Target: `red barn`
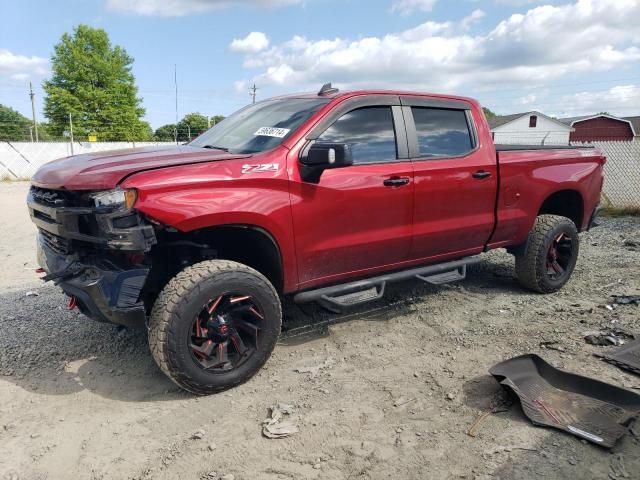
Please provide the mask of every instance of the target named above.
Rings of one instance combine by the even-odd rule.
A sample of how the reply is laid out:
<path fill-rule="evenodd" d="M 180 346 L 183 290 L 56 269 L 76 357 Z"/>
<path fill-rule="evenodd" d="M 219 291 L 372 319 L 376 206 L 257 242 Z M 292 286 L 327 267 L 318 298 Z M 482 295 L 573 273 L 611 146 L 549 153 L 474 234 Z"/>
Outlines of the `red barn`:
<path fill-rule="evenodd" d="M 570 142 L 577 142 L 606 141 L 632 141 L 638 132 L 635 131 L 633 122 L 628 119 L 616 117 L 604 114 L 598 115 L 563 119 L 561 121 L 574 128 L 570 135 Z"/>

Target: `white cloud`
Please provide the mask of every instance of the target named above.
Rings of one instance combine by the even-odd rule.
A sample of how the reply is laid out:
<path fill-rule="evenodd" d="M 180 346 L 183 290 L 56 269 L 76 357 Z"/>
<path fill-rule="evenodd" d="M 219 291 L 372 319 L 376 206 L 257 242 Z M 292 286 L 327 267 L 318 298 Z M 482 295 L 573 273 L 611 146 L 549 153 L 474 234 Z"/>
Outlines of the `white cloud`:
<path fill-rule="evenodd" d="M 561 112 L 563 116 L 570 117 L 574 116 L 598 113 L 602 111 L 607 111 L 614 115 L 623 116 L 630 116 L 640 114 L 640 86 L 636 85 L 619 85 L 604 91 L 594 92 L 589 92 L 585 91 L 569 95 L 565 95 L 560 98 L 557 103 L 557 107 Z"/>
<path fill-rule="evenodd" d="M 636 0 L 579 0 L 571 5 L 535 7 L 523 14 L 512 15 L 484 34 L 470 35 L 467 30 L 470 24 L 482 17 L 482 12 L 476 12 L 458 22 L 426 22 L 414 28 L 396 33 L 357 39 L 340 38 L 312 40 L 299 36 L 255 54 L 245 54 L 244 67 L 261 70 L 258 74 L 245 82 L 256 82 L 259 86 L 278 85 L 293 89 L 310 86 L 330 80 L 344 87 L 376 86 L 415 87 L 422 89 L 453 91 L 469 85 L 479 88 L 517 82 L 523 85 L 557 78 L 569 74 L 590 73 L 628 66 L 640 60 L 640 29 L 629 28 L 640 23 L 640 3 Z"/>
<path fill-rule="evenodd" d="M 517 103 L 518 103 L 522 105 L 530 105 L 534 103 L 537 99 L 537 95 L 532 93 L 530 93 L 518 99 Z"/>
<path fill-rule="evenodd" d="M 463 29 L 466 30 L 474 24 L 486 16 L 485 12 L 479 9 L 475 9 L 470 15 L 466 17 L 460 22 Z"/>
<path fill-rule="evenodd" d="M 548 2 L 541 0 L 494 0 L 495 4 L 508 6 L 515 7 L 519 7 L 536 3 L 548 3 Z"/>
<path fill-rule="evenodd" d="M 393 0 L 391 7 L 391 12 L 397 12 L 403 15 L 408 15 L 416 11 L 430 12 L 438 0 Z"/>
<path fill-rule="evenodd" d="M 17 55 L 6 49 L 0 49 L 0 77 L 4 77 L 16 81 L 25 81 L 34 78 L 40 78 L 48 74 L 49 70 L 49 63 L 47 59 L 36 56 L 31 56 Z"/>
<path fill-rule="evenodd" d="M 232 40 L 229 49 L 234 52 L 251 53 L 255 53 L 266 49 L 269 45 L 269 39 L 263 32 L 250 32 L 245 38 Z"/>
<path fill-rule="evenodd" d="M 238 6 L 261 7 L 279 7 L 303 3 L 304 0 L 106 0 L 106 5 L 109 10 L 148 16 L 163 16 L 167 17 L 176 16 L 182 16 L 213 11 Z"/>

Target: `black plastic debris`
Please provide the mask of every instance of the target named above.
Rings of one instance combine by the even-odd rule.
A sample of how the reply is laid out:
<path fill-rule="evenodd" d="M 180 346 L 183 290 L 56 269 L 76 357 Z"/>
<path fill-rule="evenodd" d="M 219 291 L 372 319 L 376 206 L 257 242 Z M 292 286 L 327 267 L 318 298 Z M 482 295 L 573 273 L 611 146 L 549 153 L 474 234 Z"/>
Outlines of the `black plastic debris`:
<path fill-rule="evenodd" d="M 611 353 L 601 354 L 595 354 L 600 358 L 621 368 L 635 373 L 640 375 L 640 339 L 629 343 Z"/>
<path fill-rule="evenodd" d="M 614 298 L 614 303 L 621 305 L 626 305 L 631 304 L 640 305 L 640 295 L 612 295 L 612 298 Z"/>
<path fill-rule="evenodd" d="M 618 387 L 586 377 L 566 372 L 555 368 L 536 355 L 530 354 L 504 361 L 491 368 L 490 372 L 499 383 L 517 395 L 520 400 L 525 415 L 535 424 L 559 429 L 606 448 L 611 448 L 621 436 L 627 432 L 640 412 L 640 395 Z"/>

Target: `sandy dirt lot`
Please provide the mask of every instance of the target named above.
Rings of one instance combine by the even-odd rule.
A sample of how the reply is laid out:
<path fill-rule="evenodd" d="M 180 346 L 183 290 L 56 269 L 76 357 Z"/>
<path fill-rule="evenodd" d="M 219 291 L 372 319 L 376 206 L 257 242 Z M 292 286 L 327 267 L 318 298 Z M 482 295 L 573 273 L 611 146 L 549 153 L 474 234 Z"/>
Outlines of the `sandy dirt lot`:
<path fill-rule="evenodd" d="M 572 281 L 559 293 L 545 296 L 524 292 L 514 280 L 512 257 L 501 251 L 492 252 L 483 263 L 471 268 L 467 281 L 437 288 L 413 281 L 393 286 L 385 300 L 338 316 L 314 308 L 286 305 L 283 338 L 264 370 L 247 383 L 226 393 L 198 398 L 183 392 L 162 375 L 149 355 L 144 332 L 120 332 L 114 327 L 89 321 L 77 312 L 66 310 L 66 297 L 53 286 L 40 284 L 34 273 L 34 232 L 24 205 L 27 184 L 0 184 L 0 416 L 0 479 L 385 479 L 414 478 L 435 479 L 640 478 L 639 437 L 628 433 L 611 452 L 555 430 L 535 427 L 524 417 L 517 401 L 505 412 L 489 415 L 478 427 L 475 439 L 465 433 L 482 412 L 506 398 L 487 370 L 498 361 L 532 351 L 559 367 L 632 389 L 640 389 L 640 378 L 598 360 L 592 354 L 607 348 L 585 344 L 582 332 L 614 324 L 640 332 L 640 307 L 629 305 L 607 309 L 612 294 L 640 294 L 640 249 L 632 244 L 640 239 L 640 218 L 607 219 L 601 227 L 582 236 L 580 260 Z M 261 436 L 261 423 L 276 402 L 292 403 L 299 434 L 273 441 Z M 294 368 L 321 366 L 311 373 L 297 373 Z M 545 349 L 540 342 L 558 342 Z"/>

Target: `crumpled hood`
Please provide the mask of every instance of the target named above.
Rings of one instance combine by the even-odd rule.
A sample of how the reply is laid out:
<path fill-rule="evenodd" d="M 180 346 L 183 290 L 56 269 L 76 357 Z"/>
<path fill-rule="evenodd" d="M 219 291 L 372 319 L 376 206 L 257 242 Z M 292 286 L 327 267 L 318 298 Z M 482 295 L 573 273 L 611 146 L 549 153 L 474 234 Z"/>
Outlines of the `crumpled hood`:
<path fill-rule="evenodd" d="M 43 188 L 77 190 L 95 190 L 115 188 L 126 176 L 142 171 L 179 165 L 226 160 L 250 157 L 251 155 L 230 154 L 219 150 L 197 148 L 184 146 L 156 146 L 116 150 L 83 154 L 51 161 L 40 167 L 32 178 L 32 184 Z"/>

